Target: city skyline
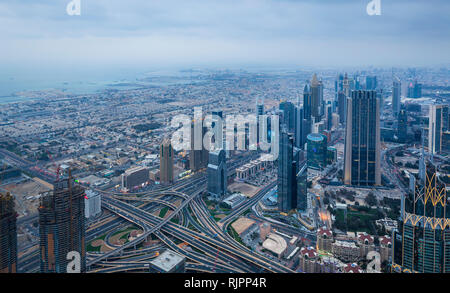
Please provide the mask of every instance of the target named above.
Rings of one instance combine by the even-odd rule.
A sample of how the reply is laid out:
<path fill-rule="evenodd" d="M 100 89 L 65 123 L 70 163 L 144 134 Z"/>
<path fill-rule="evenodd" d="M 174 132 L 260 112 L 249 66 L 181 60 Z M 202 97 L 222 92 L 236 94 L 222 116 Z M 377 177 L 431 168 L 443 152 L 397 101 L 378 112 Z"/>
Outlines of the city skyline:
<path fill-rule="evenodd" d="M 298 273 L 430 273 L 450 273 L 450 58 L 450 2 L 442 0 L 427 1 L 387 0 L 129 0 L 41 0 L 37 1 L 3 1 L 0 5 L 0 212 L 0 277 L 5 273 L 88 273 L 92 275 L 116 273 L 150 273 L 151 285 L 159 283 L 161 274 L 179 273 L 167 282 L 168 287 L 213 289 L 276 288 L 272 272 L 294 280 L 297 287 L 304 284 Z M 234 274 L 225 283 L 204 273 Z"/>

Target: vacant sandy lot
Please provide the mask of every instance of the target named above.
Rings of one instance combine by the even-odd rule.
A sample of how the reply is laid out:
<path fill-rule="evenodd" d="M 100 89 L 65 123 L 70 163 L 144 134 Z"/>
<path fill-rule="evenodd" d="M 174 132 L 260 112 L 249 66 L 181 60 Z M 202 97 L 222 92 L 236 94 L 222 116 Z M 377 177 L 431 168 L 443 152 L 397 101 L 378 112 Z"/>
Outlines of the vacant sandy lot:
<path fill-rule="evenodd" d="M 261 189 L 260 187 L 256 187 L 248 184 L 247 183 L 235 182 L 228 186 L 228 189 L 234 193 L 239 192 L 246 196 L 247 197 L 251 198 L 252 197 Z"/>

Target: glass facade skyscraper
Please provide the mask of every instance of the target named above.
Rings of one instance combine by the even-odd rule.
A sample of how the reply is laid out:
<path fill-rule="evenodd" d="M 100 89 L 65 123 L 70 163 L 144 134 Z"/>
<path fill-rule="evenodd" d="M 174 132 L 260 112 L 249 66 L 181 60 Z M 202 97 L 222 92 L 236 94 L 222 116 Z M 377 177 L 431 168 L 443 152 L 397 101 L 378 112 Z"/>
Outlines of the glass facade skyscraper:
<path fill-rule="evenodd" d="M 14 197 L 8 193 L 4 195 L 0 193 L 0 273 L 17 273 L 17 237 L 16 214 L 15 210 Z"/>
<path fill-rule="evenodd" d="M 296 207 L 296 194 L 294 193 L 295 189 L 294 187 L 296 183 L 295 184 L 296 168 L 294 158 L 293 150 L 294 144 L 294 139 L 292 134 L 287 132 L 283 124 L 281 126 L 279 144 L 278 171 L 278 210 L 284 212 L 288 212 Z"/>
<path fill-rule="evenodd" d="M 392 93 L 392 110 L 395 117 L 399 112 L 400 110 L 401 100 L 401 83 L 399 78 L 395 77 L 393 82 Z"/>
<path fill-rule="evenodd" d="M 86 268 L 85 233 L 85 193 L 83 188 L 75 183 L 69 171 L 69 177 L 55 182 L 53 192 L 42 197 L 39 209 L 40 253 L 40 261 L 41 273 L 63 273 L 67 272 L 67 266 L 69 262 L 67 258 L 69 252 L 78 252 L 81 258 L 80 267 L 81 272 L 85 272 Z"/>
<path fill-rule="evenodd" d="M 427 162 L 425 186 L 419 179 L 416 182 L 415 190 L 402 198 L 401 213 L 398 230 L 394 232 L 394 240 L 392 270 L 396 272 L 446 273 L 450 273 L 450 211 L 447 207 L 449 200 L 449 196 L 446 190 L 445 185 L 438 177 L 435 166 L 431 162 Z"/>
<path fill-rule="evenodd" d="M 217 150 L 209 152 L 209 161 L 207 170 L 208 178 L 208 193 L 214 197 L 219 198 L 225 195 L 227 190 L 227 176 L 226 157 L 225 152 L 222 148 L 221 150 Z"/>
<path fill-rule="evenodd" d="M 360 185 L 364 186 L 371 185 L 381 185 L 380 158 L 380 111 L 376 91 L 365 91 L 359 90 L 352 92 L 351 98 L 347 99 L 347 114 L 344 159 L 344 183 L 348 185 Z"/>
<path fill-rule="evenodd" d="M 401 110 L 398 114 L 398 129 L 397 133 L 398 141 L 402 143 L 405 143 L 407 140 L 407 113 L 405 110 Z"/>
<path fill-rule="evenodd" d="M 321 169 L 325 168 L 326 164 L 327 146 L 327 138 L 325 135 L 317 133 L 312 133 L 307 136 L 307 164 L 309 168 L 317 169 L 321 170 Z"/>
<path fill-rule="evenodd" d="M 446 129 L 446 125 L 448 125 L 448 115 L 449 109 L 448 111 L 449 105 L 430 105 L 429 117 L 428 138 L 428 151 L 433 154 L 441 153 L 443 144 L 443 133 Z"/>

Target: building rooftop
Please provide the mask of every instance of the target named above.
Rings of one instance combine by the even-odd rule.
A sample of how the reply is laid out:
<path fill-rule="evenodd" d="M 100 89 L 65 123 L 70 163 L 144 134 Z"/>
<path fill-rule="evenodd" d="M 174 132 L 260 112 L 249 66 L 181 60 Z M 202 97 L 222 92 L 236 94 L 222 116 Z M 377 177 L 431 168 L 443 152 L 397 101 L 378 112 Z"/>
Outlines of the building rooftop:
<path fill-rule="evenodd" d="M 280 255 L 284 253 L 287 248 L 287 244 L 284 238 L 276 234 L 272 233 L 271 233 L 263 243 L 263 248 L 264 248 L 278 255 Z"/>
<path fill-rule="evenodd" d="M 246 217 L 241 217 L 232 224 L 233 229 L 240 235 L 243 233 L 251 226 L 256 222 Z"/>
<path fill-rule="evenodd" d="M 168 272 L 169 272 L 186 258 L 170 250 L 166 250 L 160 255 L 149 263 L 153 264 L 152 265 L 163 271 Z"/>

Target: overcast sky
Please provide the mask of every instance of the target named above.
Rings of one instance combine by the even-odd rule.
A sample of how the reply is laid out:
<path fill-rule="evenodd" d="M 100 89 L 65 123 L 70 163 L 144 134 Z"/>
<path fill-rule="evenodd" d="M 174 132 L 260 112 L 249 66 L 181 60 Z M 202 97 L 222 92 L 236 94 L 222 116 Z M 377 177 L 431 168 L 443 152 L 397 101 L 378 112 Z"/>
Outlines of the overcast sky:
<path fill-rule="evenodd" d="M 81 0 L 81 16 L 70 16 L 66 14 L 66 6 L 71 0 L 0 0 L 0 64 L 12 66 L 31 64 L 44 67 L 65 65 L 78 66 L 111 64 L 115 65 L 201 66 L 250 64 L 271 65 L 344 66 L 413 66 L 450 64 L 450 0 L 381 0 L 381 16 L 368 16 L 365 9 L 370 0 L 140 0 Z"/>

